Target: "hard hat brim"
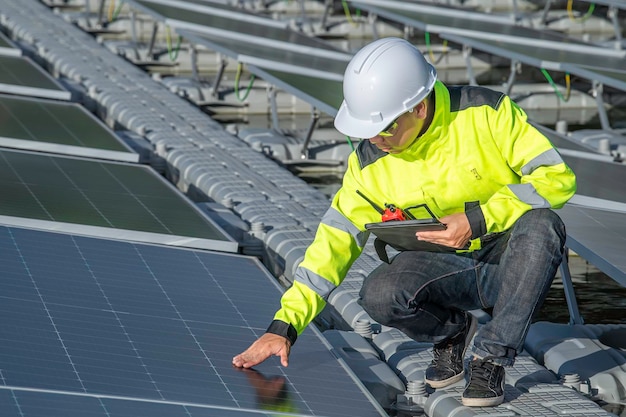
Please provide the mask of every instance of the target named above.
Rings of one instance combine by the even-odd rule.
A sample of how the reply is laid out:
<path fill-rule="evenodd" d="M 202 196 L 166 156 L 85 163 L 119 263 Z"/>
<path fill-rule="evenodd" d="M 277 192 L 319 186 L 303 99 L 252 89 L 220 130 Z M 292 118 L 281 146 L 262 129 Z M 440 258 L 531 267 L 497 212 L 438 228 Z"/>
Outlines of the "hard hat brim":
<path fill-rule="evenodd" d="M 390 124 L 395 120 L 396 116 L 387 118 L 375 123 L 370 120 L 363 120 L 357 119 L 351 116 L 344 99 L 334 120 L 334 126 L 339 132 L 350 137 L 368 139 L 377 135 Z"/>

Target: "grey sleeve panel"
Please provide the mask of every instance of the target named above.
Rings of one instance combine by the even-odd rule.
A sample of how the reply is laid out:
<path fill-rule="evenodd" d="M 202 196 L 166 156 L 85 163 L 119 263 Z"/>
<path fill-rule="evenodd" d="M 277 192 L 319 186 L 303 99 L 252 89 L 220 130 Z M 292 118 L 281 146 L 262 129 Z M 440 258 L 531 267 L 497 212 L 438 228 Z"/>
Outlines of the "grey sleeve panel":
<path fill-rule="evenodd" d="M 309 288 L 325 300 L 326 300 L 332 290 L 333 291 L 336 287 L 334 284 L 317 274 L 316 274 L 309 270 L 300 266 L 296 271 L 294 280 L 299 282 Z"/>
<path fill-rule="evenodd" d="M 534 209 L 543 208 L 550 208 L 551 206 L 549 202 L 538 193 L 532 184 L 511 184 L 507 186 L 518 198 L 520 200 L 529 205 Z"/>
<path fill-rule="evenodd" d="M 273 320 L 265 332 L 275 334 L 282 336 L 286 338 L 290 341 L 291 346 L 293 346 L 297 339 L 297 332 L 291 324 L 283 322 L 279 320 Z"/>
<path fill-rule="evenodd" d="M 343 231 L 351 235 L 360 247 L 364 247 L 369 236 L 369 232 L 360 231 L 357 227 L 344 216 L 335 209 L 331 207 L 326 212 L 320 222 L 326 225 Z"/>
<path fill-rule="evenodd" d="M 485 218 L 479 203 L 471 206 L 466 205 L 466 209 L 465 213 L 468 219 L 472 233 L 470 239 L 474 239 L 483 236 L 487 231 Z"/>
<path fill-rule="evenodd" d="M 521 171 L 523 175 L 528 175 L 532 173 L 536 168 L 543 166 L 552 166 L 560 164 L 564 162 L 558 152 L 554 149 L 550 149 L 539 155 L 522 167 Z"/>

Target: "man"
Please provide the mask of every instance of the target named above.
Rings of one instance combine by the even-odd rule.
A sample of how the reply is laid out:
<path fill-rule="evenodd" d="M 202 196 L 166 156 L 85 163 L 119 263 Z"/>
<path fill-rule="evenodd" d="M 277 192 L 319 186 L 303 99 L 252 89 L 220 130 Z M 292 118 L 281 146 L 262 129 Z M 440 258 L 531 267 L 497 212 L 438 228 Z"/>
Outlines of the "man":
<path fill-rule="evenodd" d="M 338 286 L 361 251 L 368 236 L 364 224 L 381 221 L 380 215 L 360 193 L 378 205 L 392 204 L 400 209 L 425 205 L 447 226 L 445 230 L 416 232 L 416 238 L 450 251 L 402 251 L 388 263 L 384 263 L 364 280 L 358 303 L 381 325 L 396 327 L 416 341 L 433 343 L 433 360 L 425 373 L 426 382 L 434 388 L 445 387 L 464 378 L 464 354 L 476 330 L 476 320 L 468 310 L 492 309 L 492 319 L 476 332 L 471 350 L 473 357 L 469 365 L 469 380 L 461 397 L 465 406 L 494 406 L 503 402 L 505 367 L 512 365 L 523 344 L 533 315 L 543 302 L 562 257 L 565 238 L 564 225 L 551 208 L 561 208 L 576 191 L 575 177 L 546 137 L 528 123 L 525 113 L 505 95 L 485 88 L 468 86 L 448 87 L 436 79 L 436 71 L 413 45 L 400 38 L 383 38 L 360 49 L 347 66 L 343 84 L 344 100 L 335 119 L 335 127 L 347 136 L 365 138 L 350 156 L 343 182 L 297 270 L 293 285 L 282 296 L 281 307 L 265 334 L 232 361 L 236 367 L 251 367 L 276 354 L 287 367 L 290 349 L 299 334 L 323 308 L 328 294 Z"/>

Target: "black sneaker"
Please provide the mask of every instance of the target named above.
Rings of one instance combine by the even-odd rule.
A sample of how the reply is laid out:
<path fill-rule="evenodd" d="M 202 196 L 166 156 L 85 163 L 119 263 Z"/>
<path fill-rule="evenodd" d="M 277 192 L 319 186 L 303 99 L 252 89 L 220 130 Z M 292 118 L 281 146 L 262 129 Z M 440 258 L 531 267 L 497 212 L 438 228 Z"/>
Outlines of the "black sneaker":
<path fill-rule="evenodd" d="M 505 370 L 503 366 L 495 364 L 486 359 L 478 359 L 470 361 L 469 368 L 469 381 L 462 395 L 462 401 L 463 405 L 471 407 L 489 407 L 498 405 L 502 403 L 504 399 Z"/>
<path fill-rule="evenodd" d="M 466 326 L 460 333 L 433 346 L 433 360 L 425 372 L 425 382 L 429 384 L 432 388 L 442 388 L 452 384 L 460 380 L 464 377 L 464 358 L 465 352 L 477 328 L 477 319 L 471 314 L 466 312 Z"/>

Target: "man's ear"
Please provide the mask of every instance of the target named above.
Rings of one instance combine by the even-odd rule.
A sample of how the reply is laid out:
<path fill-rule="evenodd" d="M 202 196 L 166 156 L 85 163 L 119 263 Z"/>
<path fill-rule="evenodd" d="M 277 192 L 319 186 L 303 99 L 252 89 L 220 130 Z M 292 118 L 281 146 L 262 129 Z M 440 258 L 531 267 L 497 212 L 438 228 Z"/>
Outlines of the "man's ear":
<path fill-rule="evenodd" d="M 425 119 L 426 118 L 428 113 L 427 110 L 427 100 L 423 100 L 415 106 L 414 111 L 416 116 L 421 119 Z"/>

